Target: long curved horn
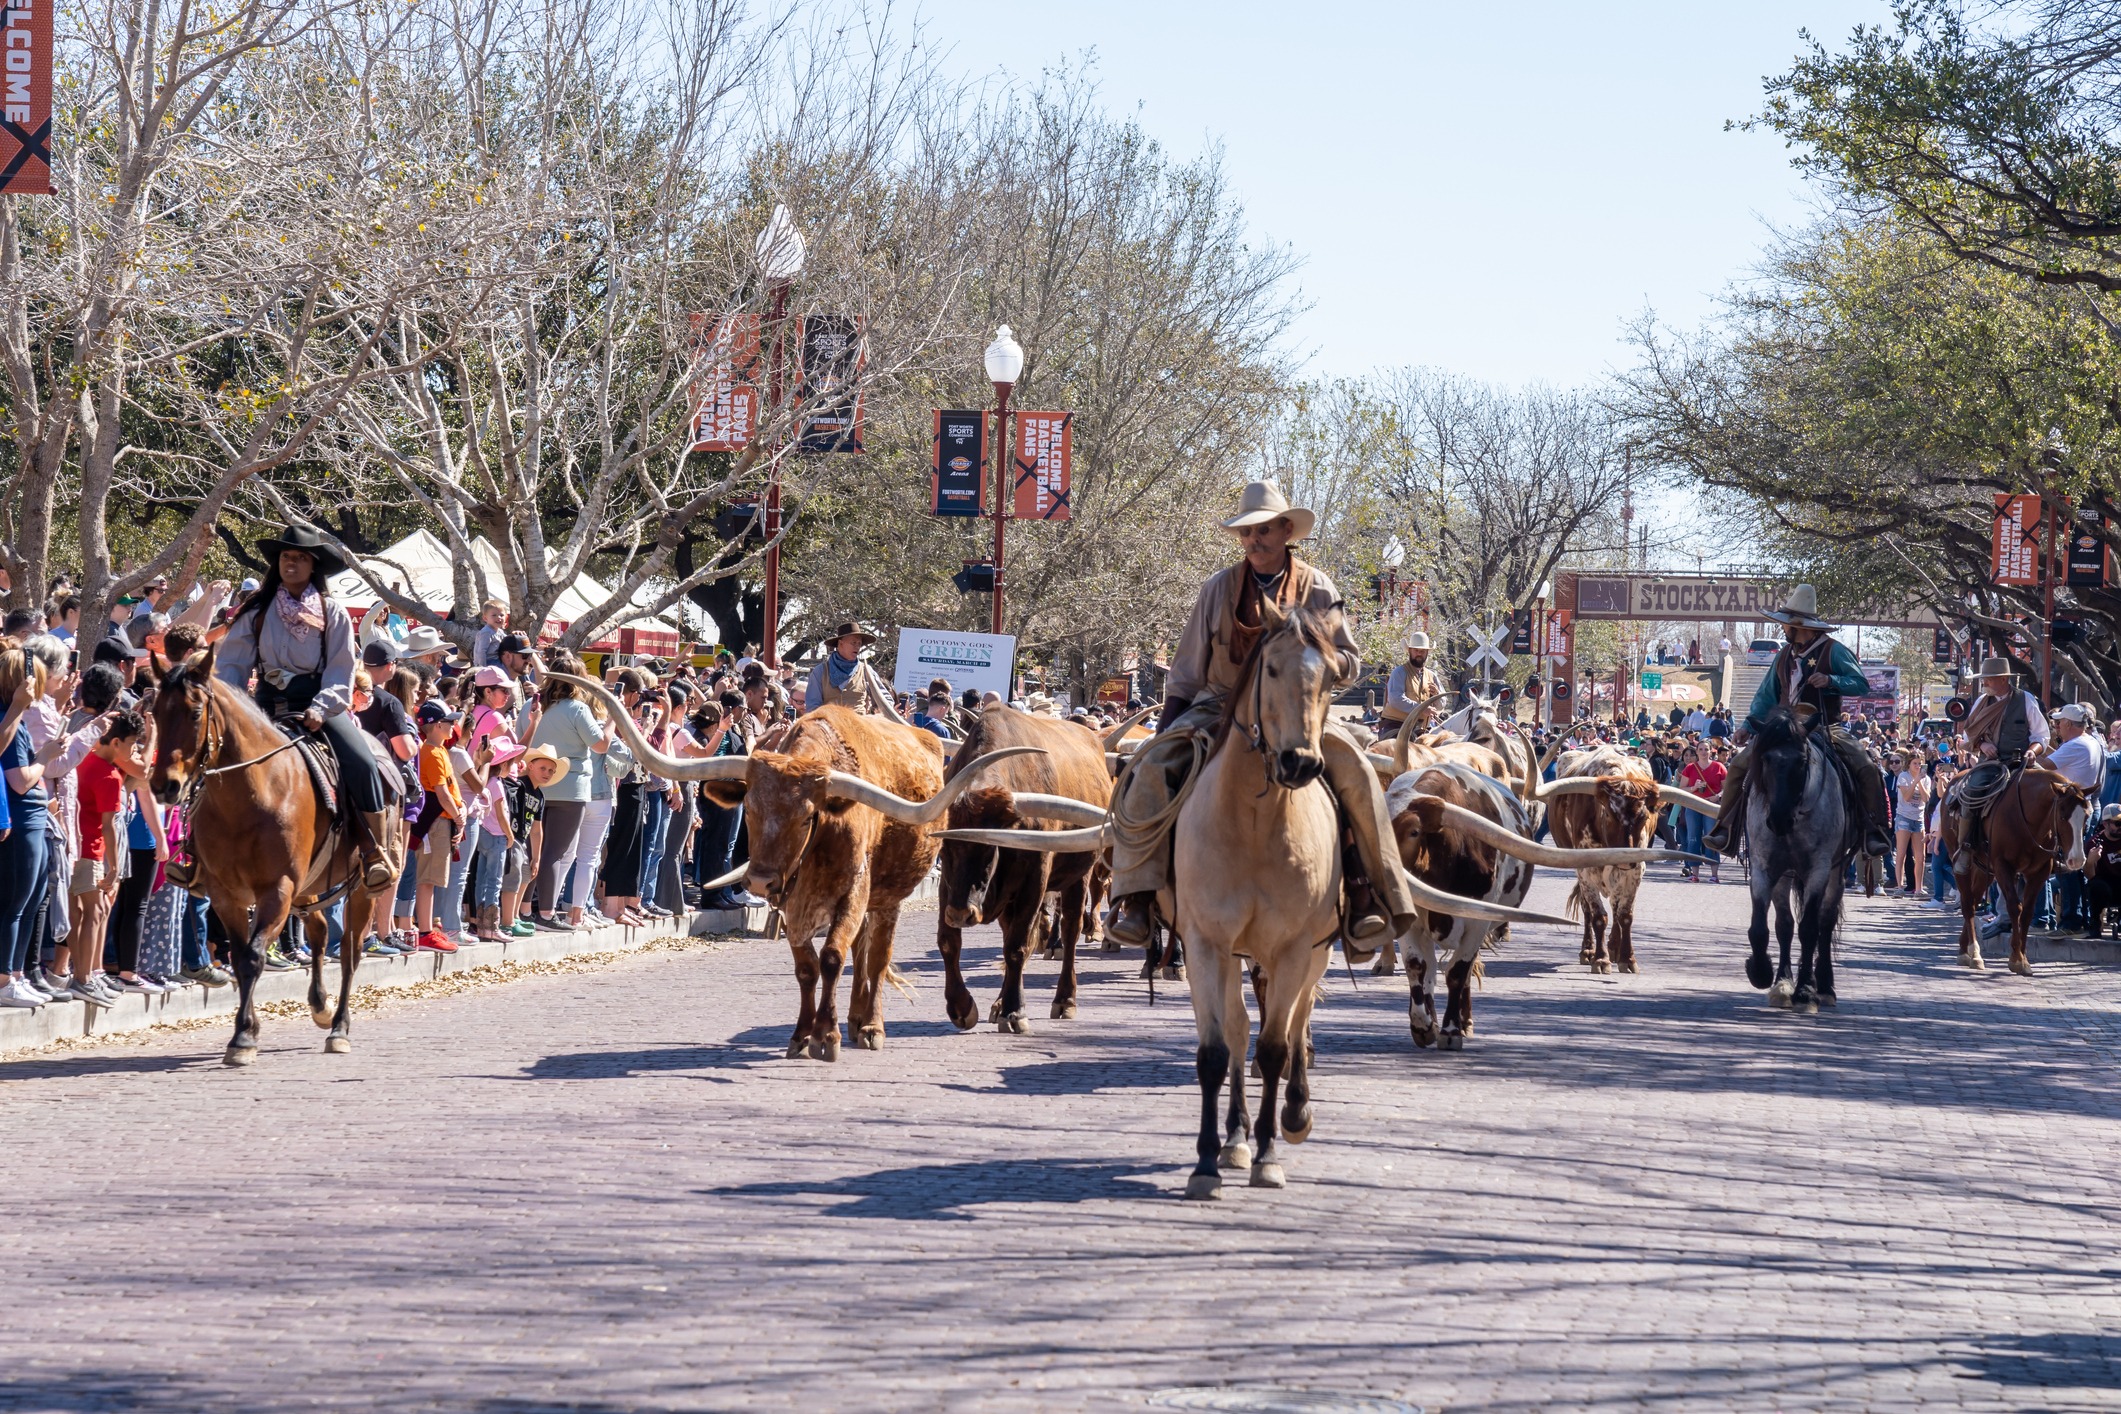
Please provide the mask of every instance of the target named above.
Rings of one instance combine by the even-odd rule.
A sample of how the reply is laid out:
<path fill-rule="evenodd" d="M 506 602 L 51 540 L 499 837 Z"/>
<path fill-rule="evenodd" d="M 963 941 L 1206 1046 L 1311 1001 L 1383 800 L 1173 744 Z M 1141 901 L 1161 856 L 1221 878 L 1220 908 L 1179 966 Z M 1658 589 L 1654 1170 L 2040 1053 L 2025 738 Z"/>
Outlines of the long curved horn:
<path fill-rule="evenodd" d="M 1594 794 L 1599 790 L 1601 777 L 1574 776 L 1561 778 L 1548 782 L 1543 782 L 1535 788 L 1535 798 L 1543 802 L 1565 795 Z"/>
<path fill-rule="evenodd" d="M 989 765 L 1016 756 L 1046 753 L 1044 747 L 1018 746 L 999 749 L 979 756 L 941 789 L 935 796 L 924 802 L 909 801 L 874 783 L 849 773 L 834 771 L 828 772 L 826 789 L 829 795 L 873 808 L 897 822 L 918 825 L 928 824 L 940 818 L 954 801 L 970 786 L 975 775 Z"/>
<path fill-rule="evenodd" d="M 738 865 L 728 873 L 711 880 L 699 886 L 703 892 L 711 893 L 716 890 L 737 885 L 746 878 L 749 867 L 748 861 Z"/>
<path fill-rule="evenodd" d="M 1666 784 L 1658 787 L 1659 800 L 1668 805 L 1677 805 L 1694 810 L 1711 818 L 1719 818 L 1720 805 L 1679 787 Z"/>
<path fill-rule="evenodd" d="M 1696 857 L 1682 852 L 1653 848 L 1591 848 L 1571 849 L 1534 842 L 1484 816 L 1438 797 L 1417 793 L 1411 799 L 1440 807 L 1441 821 L 1501 851 L 1531 863 L 1569 870 L 1606 867 L 1620 867 L 1651 862 L 1696 862 Z"/>
<path fill-rule="evenodd" d="M 1015 791 L 1012 801 L 1017 815 L 1023 819 L 1056 821 L 1075 826 L 1102 826 L 1110 816 L 1107 808 L 1071 797 Z"/>
<path fill-rule="evenodd" d="M 1147 718 L 1151 714 L 1160 710 L 1160 704 L 1154 704 L 1128 716 L 1103 736 L 1103 748 L 1108 751 L 1117 751 L 1127 732 Z"/>
<path fill-rule="evenodd" d="M 897 711 L 889 693 L 883 690 L 879 675 L 864 662 L 862 669 L 865 691 L 880 715 L 899 726 L 911 726 Z"/>
<path fill-rule="evenodd" d="M 547 676 L 555 680 L 568 682 L 585 691 L 605 706 L 618 733 L 625 741 L 638 762 L 655 774 L 669 779 L 698 781 L 719 780 L 740 781 L 748 778 L 751 758 L 740 756 L 682 759 L 667 755 L 650 746 L 633 722 L 623 703 L 599 682 L 560 671 L 548 671 Z"/>
<path fill-rule="evenodd" d="M 1413 736 L 1418 735 L 1415 726 L 1441 698 L 1441 694 L 1432 694 L 1417 704 L 1415 710 L 1402 720 L 1399 729 L 1395 734 L 1391 755 L 1391 769 L 1394 777 L 1408 770 L 1407 748 Z"/>
<path fill-rule="evenodd" d="M 1098 826 L 1058 831 L 981 828 L 949 829 L 938 832 L 937 838 L 998 847 L 1048 853 L 1092 852 L 1103 848 L 1107 837 L 1106 826 Z"/>
<path fill-rule="evenodd" d="M 1579 925 L 1567 919 L 1468 898 L 1433 888 L 1402 867 L 1402 873 L 1417 904 L 1430 911 L 1481 921 L 1507 923 L 1540 923 L 1572 928 Z"/>

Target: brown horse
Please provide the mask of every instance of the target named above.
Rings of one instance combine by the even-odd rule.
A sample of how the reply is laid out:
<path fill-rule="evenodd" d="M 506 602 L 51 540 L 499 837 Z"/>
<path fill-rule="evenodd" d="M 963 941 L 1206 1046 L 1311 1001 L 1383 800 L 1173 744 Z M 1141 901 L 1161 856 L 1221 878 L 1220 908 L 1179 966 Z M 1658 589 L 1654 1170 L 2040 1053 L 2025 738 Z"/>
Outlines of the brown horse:
<path fill-rule="evenodd" d="M 173 665 L 157 656 L 161 680 L 153 707 L 159 749 L 150 783 L 159 802 L 184 805 L 196 874 L 190 886 L 207 897 L 229 938 L 240 999 L 234 1032 L 223 1059 L 230 1066 L 248 1065 L 257 1058 L 258 1024 L 253 998 L 267 946 L 281 932 L 291 913 L 300 910 L 313 961 L 308 1003 L 316 1025 L 330 1030 L 324 1049 L 331 1054 L 350 1051 L 350 993 L 376 902 L 392 890 L 366 888 L 352 835 L 334 822 L 292 743 L 245 694 L 214 677 L 214 646 Z M 336 1010 L 327 1007 L 322 973 L 327 950 L 327 908 L 342 897 L 347 901 L 340 951 L 340 990 Z M 403 862 L 402 824 L 383 845 L 387 857 Z"/>
<path fill-rule="evenodd" d="M 2065 871 L 2083 867 L 2087 796 L 2083 790 L 2052 770 L 2034 767 L 2015 774 L 1986 812 L 1984 849 L 1961 849 L 1958 812 L 1943 811 L 1943 844 L 1952 857 L 1962 913 L 1961 961 L 1975 970 L 1984 969 L 1974 911 L 1993 880 L 2000 888 L 2011 925 L 2009 967 L 2012 972 L 2029 975 L 2032 970 L 2026 952 L 2026 935 L 2044 886 L 2060 856 Z"/>

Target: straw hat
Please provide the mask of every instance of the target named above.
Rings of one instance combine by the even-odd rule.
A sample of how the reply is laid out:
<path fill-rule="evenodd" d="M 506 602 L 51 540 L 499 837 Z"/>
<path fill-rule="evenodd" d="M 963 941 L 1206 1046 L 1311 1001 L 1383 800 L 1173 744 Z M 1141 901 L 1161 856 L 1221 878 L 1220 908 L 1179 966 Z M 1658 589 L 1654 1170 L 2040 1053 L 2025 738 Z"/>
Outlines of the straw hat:
<path fill-rule="evenodd" d="M 530 748 L 523 756 L 523 768 L 531 783 L 541 791 L 547 789 L 565 776 L 570 765 L 551 745 L 538 745 Z"/>
<path fill-rule="evenodd" d="M 1253 481 L 1245 489 L 1237 514 L 1220 522 L 1224 529 L 1234 531 L 1246 527 L 1270 522 L 1285 516 L 1290 520 L 1294 529 L 1291 541 L 1301 541 L 1309 536 L 1315 525 L 1316 515 L 1307 508 L 1290 505 L 1277 483 L 1270 481 Z"/>
<path fill-rule="evenodd" d="M 1767 612 L 1767 617 L 1785 624 L 1831 631 L 1836 626 L 1818 617 L 1817 590 L 1810 584 L 1799 584 L 1792 589 L 1781 607 Z"/>

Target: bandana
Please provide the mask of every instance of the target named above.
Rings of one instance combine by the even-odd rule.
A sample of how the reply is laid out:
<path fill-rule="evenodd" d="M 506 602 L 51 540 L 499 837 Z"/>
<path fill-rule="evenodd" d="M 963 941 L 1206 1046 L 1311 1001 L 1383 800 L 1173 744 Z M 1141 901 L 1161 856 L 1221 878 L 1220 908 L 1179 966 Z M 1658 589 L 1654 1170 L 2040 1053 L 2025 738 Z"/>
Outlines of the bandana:
<path fill-rule="evenodd" d="M 326 626 L 322 598 L 312 582 L 306 586 L 301 600 L 297 600 L 282 585 L 275 598 L 275 608 L 282 625 L 293 639 L 300 642 L 320 634 Z"/>
<path fill-rule="evenodd" d="M 835 689 L 845 690 L 860 665 L 859 658 L 850 661 L 841 659 L 835 651 L 828 654 L 827 660 L 829 680 Z"/>

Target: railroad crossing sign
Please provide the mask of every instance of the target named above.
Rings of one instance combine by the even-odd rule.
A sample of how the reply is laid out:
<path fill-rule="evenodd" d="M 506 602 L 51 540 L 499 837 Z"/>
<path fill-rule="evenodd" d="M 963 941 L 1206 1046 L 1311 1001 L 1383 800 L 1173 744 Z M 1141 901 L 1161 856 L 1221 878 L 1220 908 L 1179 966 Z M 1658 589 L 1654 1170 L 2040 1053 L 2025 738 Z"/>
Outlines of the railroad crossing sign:
<path fill-rule="evenodd" d="M 1485 629 L 1469 625 L 1467 631 L 1477 646 L 1467 660 L 1468 668 L 1491 664 L 1497 672 L 1507 671 L 1507 658 L 1502 646 L 1511 633 L 1511 626 L 1506 623 Z"/>

